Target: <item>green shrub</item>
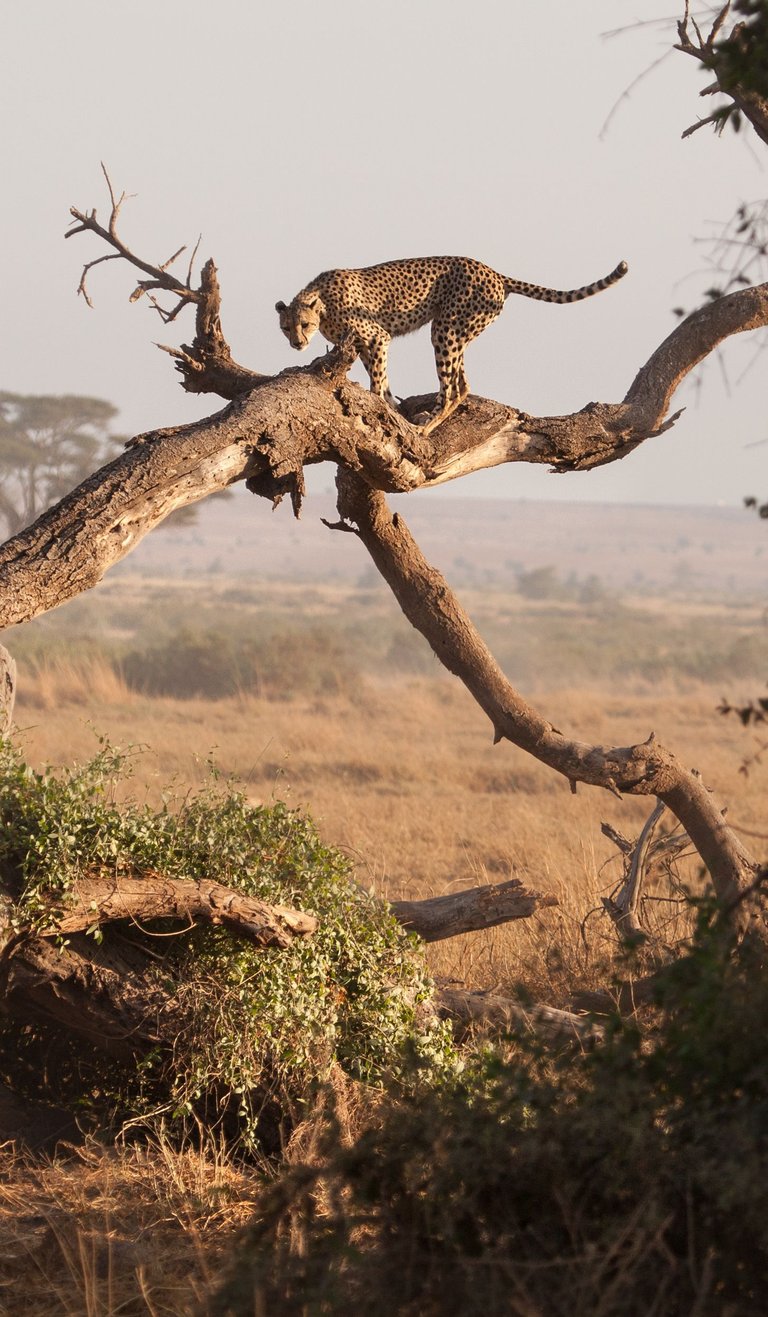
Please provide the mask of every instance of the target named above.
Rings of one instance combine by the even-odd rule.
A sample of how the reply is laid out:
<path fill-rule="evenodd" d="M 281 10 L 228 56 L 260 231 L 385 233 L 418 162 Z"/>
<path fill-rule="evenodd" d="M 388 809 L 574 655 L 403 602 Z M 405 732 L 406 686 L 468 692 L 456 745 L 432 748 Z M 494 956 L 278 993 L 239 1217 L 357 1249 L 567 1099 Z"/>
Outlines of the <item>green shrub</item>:
<path fill-rule="evenodd" d="M 768 1016 L 768 978 L 764 964 L 748 955 L 737 961 L 712 920 L 703 917 L 694 947 L 668 976 L 660 1008 L 644 1039 L 634 1027 L 615 1024 L 606 1046 L 589 1056 L 567 1056 L 555 1065 L 532 1050 L 512 1060 L 492 1050 L 453 1084 L 392 1105 L 385 1118 L 348 1149 L 329 1153 L 324 1167 L 295 1169 L 267 1196 L 236 1269 L 213 1309 L 218 1314 L 244 1314 L 260 1304 L 264 1311 L 387 1314 L 545 1314 L 554 1317 L 633 1317 L 764 1313 L 768 1286 L 768 1061 L 764 1050 Z"/>
<path fill-rule="evenodd" d="M 347 1075 L 370 1084 L 410 1082 L 415 1058 L 420 1075 L 440 1075 L 455 1063 L 450 1036 L 431 1008 L 432 984 L 416 940 L 403 932 L 386 906 L 353 883 L 350 861 L 320 841 L 311 820 L 282 806 L 252 808 L 240 790 L 214 773 L 208 787 L 179 801 L 170 796 L 159 811 L 135 802 L 117 805 L 114 790 L 129 768 L 129 758 L 105 745 L 91 763 L 60 774 L 33 772 L 7 743 L 0 743 L 0 868 L 18 892 L 13 919 L 17 926 L 47 922 L 51 905 L 64 907 L 78 874 L 95 868 L 113 871 L 123 865 L 179 876 L 216 879 L 271 903 L 298 907 L 319 916 L 318 932 L 284 950 L 256 950 L 216 928 L 198 928 L 190 935 L 153 938 L 126 925 L 119 935 L 152 947 L 156 978 L 182 1020 L 172 1055 L 162 1052 L 123 1072 L 100 1061 L 91 1048 L 68 1042 L 53 1085 L 55 1097 L 94 1103 L 100 1095 L 127 1115 L 156 1110 L 211 1119 L 224 1114 L 247 1140 L 255 1140 L 259 1113 L 268 1099 L 280 1120 L 312 1093 L 318 1081 L 340 1065 Z M 6 1022 L 0 1029 L 0 1070 L 18 1084 L 20 1048 L 33 1085 L 35 1058 L 53 1039 L 44 1031 L 21 1030 Z"/>

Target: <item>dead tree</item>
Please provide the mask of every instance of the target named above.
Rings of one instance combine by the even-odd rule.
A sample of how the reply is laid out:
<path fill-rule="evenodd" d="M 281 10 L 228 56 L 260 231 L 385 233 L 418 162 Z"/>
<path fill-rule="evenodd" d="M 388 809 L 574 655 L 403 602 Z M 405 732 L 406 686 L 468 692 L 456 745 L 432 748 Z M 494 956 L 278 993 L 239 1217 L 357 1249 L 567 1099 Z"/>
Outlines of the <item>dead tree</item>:
<path fill-rule="evenodd" d="M 88 233 L 110 248 L 84 267 L 79 289 L 87 301 L 89 272 L 102 261 L 118 261 L 140 272 L 131 300 L 149 299 L 164 323 L 173 323 L 188 305 L 195 308 L 195 332 L 191 343 L 166 349 L 187 392 L 217 396 L 225 405 L 200 421 L 137 435 L 123 453 L 0 548 L 0 627 L 22 623 L 90 588 L 171 512 L 243 479 L 252 492 L 277 504 L 287 495 L 298 517 L 304 496 L 304 467 L 327 460 L 336 464 L 339 517 L 333 528 L 358 535 L 411 623 L 422 633 L 443 665 L 464 683 L 491 721 L 495 742 L 509 741 L 553 769 L 573 791 L 579 782 L 612 793 L 653 797 L 673 815 L 703 862 L 735 935 L 766 945 L 768 935 L 755 880 L 759 868 L 699 776 L 650 736 L 634 745 L 611 747 L 576 740 L 555 726 L 511 686 L 441 574 L 425 560 L 400 514 L 391 512 L 385 495 L 438 485 L 477 470 L 514 461 L 545 463 L 556 471 L 582 471 L 628 457 L 640 444 L 674 426 L 673 397 L 688 373 L 729 337 L 768 326 L 768 284 L 742 288 L 693 312 L 647 357 L 619 402 L 590 402 L 572 415 L 535 417 L 492 400 L 472 396 L 429 436 L 413 419 L 433 406 L 433 397 L 410 398 L 398 411 L 346 378 L 356 350 L 349 342 L 311 363 L 270 377 L 234 361 L 222 328 L 220 291 L 214 262 L 207 259 L 194 283 L 194 251 L 183 279 L 170 273 L 183 248 L 161 265 L 144 260 L 126 245 L 117 227 L 124 198 L 110 186 L 110 215 L 103 226 L 94 211 L 73 210 L 69 237 Z M 164 1029 L 164 1005 L 136 997 L 133 1014 L 117 995 L 113 1028 L 94 1015 L 96 996 L 83 1006 L 84 984 L 99 980 L 99 1001 L 109 1002 L 114 964 L 99 966 L 93 938 L 84 952 L 79 931 L 53 967 L 47 937 L 37 929 L 33 938 L 1 937 L 6 999 L 45 1012 L 74 1009 L 92 1037 L 109 1037 L 114 1047 L 135 1046 L 143 1022 Z M 530 913 L 548 900 L 539 893 L 494 890 L 470 897 L 452 898 L 439 898 L 429 911 L 406 902 L 397 915 L 428 937 Z M 213 891 L 174 893 L 158 879 L 153 910 L 186 910 L 190 918 L 224 919 L 227 897 Z M 516 1018 L 513 1004 L 446 988 L 442 1008 L 456 1019 Z M 279 939 L 308 933 L 300 913 L 234 916 L 232 931 L 247 937 L 266 927 Z M 718 72 L 717 26 L 704 38 L 687 15 L 679 29 L 680 49 Z M 759 94 L 718 80 L 715 89 L 730 97 L 765 141 L 768 116 Z M 638 856 L 613 912 L 624 933 L 636 930 Z M 101 889 L 88 892 L 87 909 L 105 920 L 120 917 Z M 2 708 L 9 719 L 13 670 L 6 664 Z M 536 1009 L 528 1015 L 559 1029 L 563 1023 Z"/>
<path fill-rule="evenodd" d="M 193 343 L 169 349 L 186 391 L 219 395 L 227 405 L 201 421 L 138 435 L 122 453 L 0 549 L 0 625 L 9 626 L 28 620 L 91 587 L 169 513 L 237 481 L 276 504 L 287 494 L 297 516 L 303 503 L 305 466 L 331 460 L 337 467 L 339 520 L 335 525 L 360 537 L 411 623 L 422 632 L 442 663 L 461 679 L 490 718 L 496 743 L 507 739 L 561 774 L 573 791 L 580 782 L 612 792 L 658 797 L 679 820 L 709 871 L 717 896 L 731 908 L 739 934 L 762 924 L 755 903 L 739 899 L 751 888 L 757 867 L 700 778 L 651 736 L 639 744 L 609 748 L 572 739 L 526 702 L 505 677 L 440 573 L 426 562 L 400 514 L 391 513 L 385 494 L 430 487 L 479 469 L 512 461 L 544 462 L 556 470 L 585 470 L 627 457 L 639 444 L 671 427 L 679 413 L 669 414 L 674 391 L 693 367 L 730 336 L 768 325 L 768 284 L 743 289 L 693 312 L 649 355 L 620 402 L 590 403 L 571 416 L 533 417 L 497 402 L 473 396 L 428 438 L 409 418 L 430 406 L 432 399 L 410 398 L 399 412 L 345 377 L 355 352 L 349 343 L 310 364 L 269 378 L 234 362 L 222 330 L 220 292 L 213 261 L 205 262 L 197 286 L 192 285 L 192 262 L 185 281 L 134 254 L 118 234 L 121 201 L 110 189 L 111 211 L 105 228 L 93 212 L 74 210 L 68 237 L 89 232 L 114 250 L 86 265 L 79 289 L 87 296 L 86 276 L 98 260 L 117 259 L 143 272 L 130 300 L 165 293 L 176 299 L 169 310 L 155 303 L 165 323 L 172 321 L 189 303 L 196 308 Z"/>

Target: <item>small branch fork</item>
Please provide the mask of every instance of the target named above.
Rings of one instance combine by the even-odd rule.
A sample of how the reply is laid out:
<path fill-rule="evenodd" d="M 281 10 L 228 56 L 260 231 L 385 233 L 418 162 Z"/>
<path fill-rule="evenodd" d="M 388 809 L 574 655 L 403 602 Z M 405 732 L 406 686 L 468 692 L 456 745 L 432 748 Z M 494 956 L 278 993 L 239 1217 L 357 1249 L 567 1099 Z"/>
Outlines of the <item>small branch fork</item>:
<path fill-rule="evenodd" d="M 724 64 L 721 43 L 723 29 L 731 10 L 731 0 L 727 0 L 717 14 L 706 36 L 690 11 L 690 0 L 685 0 L 684 14 L 677 26 L 679 40 L 674 48 L 694 58 L 706 69 L 714 73 L 715 81 L 703 88 L 699 95 L 705 96 L 720 94 L 729 98 L 731 104 L 717 107 L 713 112 L 687 128 L 681 136 L 688 137 L 706 125 L 712 125 L 719 133 L 733 114 L 738 111 L 746 117 L 762 141 L 768 144 L 768 101 L 757 92 L 729 80 Z M 739 44 L 746 26 L 740 22 L 731 31 L 727 41 L 732 44 Z"/>
<path fill-rule="evenodd" d="M 611 896 L 602 898 L 602 905 L 614 923 L 621 940 L 630 943 L 636 943 L 646 939 L 647 931 L 642 925 L 639 914 L 642 886 L 652 860 L 662 857 L 666 866 L 691 843 L 686 833 L 679 830 L 659 838 L 655 837 L 658 827 L 667 807 L 663 801 L 658 800 L 635 842 L 630 842 L 608 824 L 603 823 L 600 830 L 620 848 L 625 860 L 625 875 L 621 883 Z"/>
<path fill-rule="evenodd" d="M 158 344 L 159 348 L 173 357 L 184 388 L 190 392 L 221 392 L 223 397 L 234 398 L 246 393 L 265 377 L 235 364 L 221 327 L 220 312 L 220 292 L 216 268 L 212 260 L 207 260 L 201 269 L 199 287 L 192 287 L 192 274 L 201 239 L 197 240 L 189 259 L 186 277 L 183 281 L 169 272 L 169 267 L 188 249 L 183 244 L 162 264 L 153 264 L 136 255 L 120 237 L 117 226 L 122 206 L 129 197 L 124 191 L 117 195 L 103 161 L 101 166 L 109 193 L 111 208 L 107 227 L 98 222 L 96 209 L 86 212 L 71 206 L 70 212 L 75 222 L 65 233 L 66 239 L 84 232 L 92 232 L 115 250 L 84 265 L 77 291 L 92 309 L 93 304 L 87 288 L 88 273 L 97 265 L 114 260 L 124 260 L 150 277 L 139 280 L 128 300 L 133 304 L 146 295 L 165 325 L 172 323 L 187 305 L 196 306 L 196 334 L 192 345 L 182 345 L 181 349 Z M 160 291 L 170 293 L 178 300 L 170 309 L 164 308 L 153 294 Z"/>
<path fill-rule="evenodd" d="M 88 272 L 97 265 L 112 260 L 123 259 L 149 275 L 148 279 L 140 280 L 129 299 L 132 304 L 148 293 L 152 304 L 165 324 L 173 321 L 183 307 L 190 303 L 200 303 L 201 291 L 191 287 L 191 279 L 193 264 L 200 242 L 199 238 L 192 254 L 185 283 L 168 273 L 169 268 L 187 248 L 183 245 L 163 263 L 158 265 L 151 264 L 134 254 L 121 239 L 117 231 L 117 222 L 123 203 L 130 198 L 124 191 L 117 196 L 103 161 L 101 166 L 110 196 L 111 210 L 106 229 L 99 223 L 95 209 L 85 213 L 72 206 L 70 212 L 75 222 L 65 234 L 66 238 L 88 231 L 92 232 L 115 249 L 113 253 L 107 254 L 85 264 L 77 290 L 84 298 L 89 307 L 93 306 L 87 287 Z M 160 290 L 173 293 L 179 300 L 176 306 L 166 311 L 151 294 Z"/>

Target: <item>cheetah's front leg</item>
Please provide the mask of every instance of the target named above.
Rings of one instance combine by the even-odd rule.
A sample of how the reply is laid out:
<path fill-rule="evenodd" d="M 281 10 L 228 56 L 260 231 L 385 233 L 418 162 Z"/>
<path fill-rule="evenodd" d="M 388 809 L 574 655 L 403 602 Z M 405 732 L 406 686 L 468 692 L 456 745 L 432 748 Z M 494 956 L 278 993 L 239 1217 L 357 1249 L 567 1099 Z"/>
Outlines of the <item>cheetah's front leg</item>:
<path fill-rule="evenodd" d="M 362 326 L 354 328 L 361 360 L 369 376 L 371 392 L 384 398 L 393 408 L 397 406 L 389 387 L 387 368 L 387 356 L 391 337 L 377 327 L 373 331 L 370 326 Z"/>

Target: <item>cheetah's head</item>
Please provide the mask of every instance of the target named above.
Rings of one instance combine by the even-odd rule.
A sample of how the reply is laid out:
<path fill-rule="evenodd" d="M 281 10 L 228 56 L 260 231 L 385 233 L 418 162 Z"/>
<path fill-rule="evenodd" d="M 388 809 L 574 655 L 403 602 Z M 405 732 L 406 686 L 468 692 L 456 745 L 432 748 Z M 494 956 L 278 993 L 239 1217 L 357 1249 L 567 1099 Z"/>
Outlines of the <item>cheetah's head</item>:
<path fill-rule="evenodd" d="M 281 329 L 290 342 L 292 347 L 298 350 L 304 350 L 319 327 L 321 316 L 325 308 L 317 292 L 305 292 L 297 295 L 288 307 L 282 300 L 276 303 Z"/>

